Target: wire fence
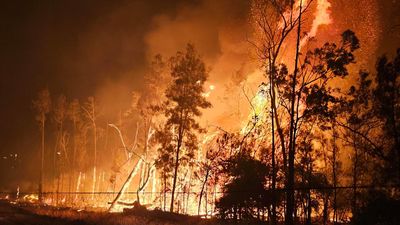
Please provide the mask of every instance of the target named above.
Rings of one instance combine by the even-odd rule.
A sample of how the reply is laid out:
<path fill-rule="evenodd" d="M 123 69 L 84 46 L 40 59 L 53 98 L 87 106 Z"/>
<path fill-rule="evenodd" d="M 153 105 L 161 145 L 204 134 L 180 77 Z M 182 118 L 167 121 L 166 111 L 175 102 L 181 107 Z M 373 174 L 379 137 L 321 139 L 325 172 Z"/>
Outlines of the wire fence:
<path fill-rule="evenodd" d="M 323 205 L 323 199 L 330 195 L 331 200 L 334 199 L 339 217 L 343 218 L 343 221 L 349 218 L 349 213 L 352 208 L 354 193 L 359 194 L 363 193 L 368 195 L 370 190 L 379 191 L 383 191 L 389 193 L 395 193 L 398 197 L 400 194 L 400 185 L 358 185 L 356 186 L 308 186 L 296 187 L 292 189 L 284 188 L 269 189 L 268 191 L 270 198 L 274 194 L 281 197 L 280 199 L 284 202 L 284 196 L 287 192 L 294 190 L 299 202 L 306 200 L 304 193 L 310 194 Z M 109 209 L 112 203 L 119 192 L 113 191 L 99 191 L 95 192 L 89 191 L 72 192 L 66 191 L 46 191 L 41 193 L 45 204 L 61 207 L 70 207 L 76 209 L 98 210 L 103 211 Z M 212 216 L 217 214 L 216 203 L 220 197 L 228 192 L 222 191 L 204 191 L 202 195 L 202 200 L 201 209 L 199 210 L 200 191 L 175 191 L 176 211 L 183 214 L 194 215 L 198 215 L 200 210 L 200 215 Z M 140 203 L 147 208 L 154 209 L 158 208 L 165 211 L 169 210 L 171 195 L 171 191 L 144 191 L 139 193 Z M 29 202 L 33 203 L 38 201 L 38 192 L 33 191 L 29 192 L 21 191 L 22 192 L 12 191 L 1 191 L 0 198 L 12 201 Z M 138 191 L 125 191 L 121 199 L 117 202 L 120 207 L 121 213 L 124 208 L 133 208 L 138 198 Z M 246 193 L 260 193 L 250 189 L 244 189 L 228 193 L 240 196 Z"/>
<path fill-rule="evenodd" d="M 298 191 L 319 190 L 332 190 L 351 189 L 378 190 L 387 189 L 385 190 L 394 189 L 400 189 L 400 185 L 358 185 L 356 186 L 308 186 L 296 187 L 292 189 L 286 188 L 281 188 L 269 189 L 266 191 L 273 192 L 286 192 L 290 190 Z M 119 193 L 118 191 L 94 191 L 96 192 L 88 191 L 77 191 L 79 192 L 74 191 L 68 192 L 70 191 L 43 191 L 42 193 L 43 195 L 52 194 L 69 194 L 88 195 L 92 195 L 113 194 L 115 195 Z M 143 195 L 144 194 L 158 194 L 171 193 L 171 191 L 140 191 L 139 194 Z M 244 189 L 237 191 L 229 192 L 232 193 L 256 193 L 256 191 L 249 189 L 244 188 Z M 200 194 L 200 192 L 196 191 L 175 191 L 174 194 Z M 226 191 L 208 191 L 203 193 L 214 194 L 214 193 L 218 194 L 222 194 L 227 193 Z M 18 191 L 0 191 L 0 195 L 9 194 L 16 194 Z M 20 195 L 38 194 L 38 191 L 33 191 L 27 192 L 19 192 Z M 138 193 L 137 191 L 125 191 L 124 194 L 129 195 L 137 195 Z"/>

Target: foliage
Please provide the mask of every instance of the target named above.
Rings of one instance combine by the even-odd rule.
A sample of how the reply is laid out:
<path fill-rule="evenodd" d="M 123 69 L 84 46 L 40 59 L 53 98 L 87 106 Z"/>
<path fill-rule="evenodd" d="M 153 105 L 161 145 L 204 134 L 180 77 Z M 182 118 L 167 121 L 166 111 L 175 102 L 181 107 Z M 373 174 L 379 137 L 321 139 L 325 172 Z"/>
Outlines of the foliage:
<path fill-rule="evenodd" d="M 230 181 L 224 186 L 224 196 L 220 198 L 216 204 L 220 215 L 223 218 L 240 219 L 253 218 L 260 215 L 260 211 L 265 211 L 270 204 L 271 194 L 267 189 L 266 186 L 267 177 L 269 173 L 269 167 L 260 161 L 252 157 L 247 153 L 243 152 L 229 158 L 223 171 L 230 177 Z"/>
<path fill-rule="evenodd" d="M 167 119 L 163 127 L 157 131 L 156 135 L 161 145 L 159 149 L 158 167 L 167 172 L 173 171 L 173 178 L 171 204 L 170 210 L 173 211 L 174 195 L 180 165 L 188 163 L 194 156 L 198 142 L 196 134 L 203 131 L 195 118 L 201 116 L 201 109 L 209 108 L 211 105 L 202 94 L 204 91 L 204 84 L 207 79 L 208 72 L 204 63 L 197 53 L 193 45 L 188 44 L 186 48 L 186 52 L 178 52 L 170 61 L 172 82 L 167 89 L 165 95 L 167 99 L 161 109 Z"/>
<path fill-rule="evenodd" d="M 366 205 L 360 208 L 353 219 L 352 224 L 357 225 L 394 225 L 399 223 L 400 219 L 400 214 L 398 213 L 400 210 L 400 200 L 396 199 L 390 198 L 382 192 L 376 191 L 372 191 L 368 194 L 369 198 L 367 200 Z"/>

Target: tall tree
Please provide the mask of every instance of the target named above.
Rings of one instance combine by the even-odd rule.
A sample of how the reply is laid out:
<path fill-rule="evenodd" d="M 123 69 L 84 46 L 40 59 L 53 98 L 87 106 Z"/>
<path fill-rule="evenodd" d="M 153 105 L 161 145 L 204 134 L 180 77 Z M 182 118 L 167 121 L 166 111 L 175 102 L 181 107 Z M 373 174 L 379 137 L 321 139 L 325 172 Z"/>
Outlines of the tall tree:
<path fill-rule="evenodd" d="M 47 88 L 42 90 L 38 93 L 37 99 L 33 101 L 33 105 L 35 109 L 37 112 L 36 119 L 39 123 L 41 135 L 41 140 L 40 161 L 40 170 L 38 187 L 39 191 L 38 195 L 40 203 L 41 202 L 43 202 L 43 194 L 42 196 L 43 188 L 43 175 L 44 165 L 45 143 L 45 125 L 47 114 L 49 113 L 51 105 L 51 100 L 49 91 Z"/>
<path fill-rule="evenodd" d="M 166 99 L 164 113 L 167 119 L 163 129 L 159 130 L 158 136 L 171 137 L 171 142 L 162 142 L 159 159 L 167 158 L 172 159 L 173 165 L 173 180 L 172 185 L 170 211 L 174 212 L 174 202 L 176 186 L 179 172 L 179 168 L 182 163 L 192 157 L 194 152 L 197 148 L 198 141 L 195 133 L 203 131 L 195 118 L 201 115 L 201 109 L 209 108 L 211 105 L 202 94 L 204 91 L 204 84 L 207 80 L 208 72 L 204 63 L 196 51 L 193 45 L 188 44 L 185 52 L 178 52 L 170 61 L 172 82 L 166 91 Z"/>
<path fill-rule="evenodd" d="M 275 128 L 278 135 L 283 158 L 283 168 L 287 178 L 287 185 L 291 187 L 294 177 L 292 171 L 288 175 L 288 148 L 290 158 L 289 163 L 291 168 L 294 169 L 293 161 L 294 161 L 292 144 L 290 144 L 293 139 L 294 121 L 294 117 L 290 116 L 290 134 L 289 147 L 286 141 L 282 118 L 280 115 L 277 101 L 280 97 L 276 90 L 277 88 L 278 65 L 277 61 L 282 58 L 282 47 L 287 44 L 290 33 L 297 31 L 297 39 L 295 59 L 295 75 L 297 74 L 297 67 L 298 61 L 302 14 L 306 12 L 312 1 L 303 4 L 301 0 L 298 8 L 293 1 L 281 0 L 283 1 L 269 0 L 252 0 L 252 16 L 255 29 L 255 41 L 252 43 L 260 60 L 269 84 L 270 112 L 271 124 L 272 174 L 272 189 L 276 189 L 276 157 Z M 293 194 L 289 192 L 287 202 L 288 204 L 286 216 L 289 225 L 293 223 L 291 220 L 293 212 Z M 273 202 L 272 217 L 272 224 L 276 224 L 276 204 Z M 288 88 L 295 89 L 295 82 L 293 86 Z M 290 114 L 294 116 L 294 111 Z M 294 75 L 293 80 L 297 79 Z"/>
<path fill-rule="evenodd" d="M 397 183 L 400 183 L 400 49 L 398 49 L 396 57 L 391 62 L 384 56 L 379 59 L 376 67 L 377 71 L 376 82 L 377 86 L 373 92 L 375 97 L 374 104 L 377 114 L 384 124 L 383 128 L 387 141 L 385 144 L 388 150 L 389 158 L 395 158 L 391 166 L 398 169 L 394 174 L 397 178 Z"/>
<path fill-rule="evenodd" d="M 60 178 L 62 171 L 62 163 L 63 165 L 62 159 L 65 159 L 67 161 L 67 165 L 71 166 L 70 165 L 68 154 L 65 148 L 65 140 L 66 134 L 64 130 L 64 123 L 66 118 L 67 108 L 67 101 L 65 95 L 60 95 L 57 99 L 56 103 L 53 110 L 53 119 L 57 127 L 56 143 L 56 147 L 54 151 L 55 168 L 54 168 L 57 174 L 56 204 L 58 204 L 60 184 Z"/>
<path fill-rule="evenodd" d="M 141 171 L 140 180 L 138 184 L 137 198 L 140 203 L 139 193 L 146 188 L 150 178 L 155 176 L 154 163 L 156 156 L 155 152 L 151 151 L 155 132 L 155 127 L 158 122 L 157 119 L 158 113 L 156 109 L 156 106 L 161 104 L 165 98 L 163 95 L 168 85 L 168 78 L 166 72 L 166 64 L 161 55 L 157 54 L 153 59 L 144 78 L 144 83 L 143 87 L 144 89 L 137 101 L 135 101 L 133 106 L 138 112 L 141 126 L 143 130 L 143 137 L 142 141 L 143 151 L 143 156 L 146 162 L 147 163 L 142 164 Z"/>
<path fill-rule="evenodd" d="M 98 114 L 96 106 L 95 98 L 91 96 L 92 97 L 88 97 L 87 101 L 82 108 L 87 118 L 91 124 L 93 129 L 93 181 L 92 186 L 93 184 L 92 191 L 92 199 L 94 198 L 94 194 L 96 185 L 96 177 L 97 157 L 97 128 L 96 121 Z"/>
<path fill-rule="evenodd" d="M 70 154 L 71 165 L 69 186 L 68 190 L 71 192 L 71 189 L 75 187 L 71 183 L 74 182 L 76 176 L 75 176 L 77 171 L 76 168 L 77 162 L 76 164 L 77 158 L 78 137 L 79 136 L 77 127 L 80 120 L 80 104 L 78 99 L 73 99 L 69 104 L 67 113 L 68 119 L 72 122 L 73 130 L 73 147 L 72 154 Z M 72 200 L 72 196 L 70 196 L 71 198 Z"/>

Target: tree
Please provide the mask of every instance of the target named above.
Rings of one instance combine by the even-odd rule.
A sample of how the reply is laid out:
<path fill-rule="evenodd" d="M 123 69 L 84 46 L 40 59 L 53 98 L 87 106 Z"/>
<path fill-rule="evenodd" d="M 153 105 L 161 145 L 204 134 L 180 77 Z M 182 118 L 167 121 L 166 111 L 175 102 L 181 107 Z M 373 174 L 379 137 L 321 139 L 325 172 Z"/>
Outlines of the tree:
<path fill-rule="evenodd" d="M 252 157 L 249 151 L 243 151 L 229 158 L 225 163 L 224 171 L 230 178 L 228 183 L 224 187 L 224 195 L 220 198 L 216 204 L 220 215 L 222 218 L 239 219 L 243 219 L 256 218 L 262 221 L 265 209 L 271 205 L 269 201 L 271 198 L 270 194 L 266 188 L 266 181 L 269 174 L 269 168 L 262 162 Z"/>
<path fill-rule="evenodd" d="M 43 173 L 44 165 L 45 143 L 45 127 L 46 117 L 50 110 L 51 104 L 50 94 L 48 89 L 47 88 L 42 90 L 38 93 L 37 99 L 33 101 L 33 105 L 35 109 L 37 112 L 36 119 L 39 123 L 41 134 L 41 150 L 39 156 L 40 154 L 40 170 L 39 181 L 38 185 L 39 191 L 38 196 L 41 203 L 43 202 Z"/>
<path fill-rule="evenodd" d="M 54 150 L 54 168 L 57 175 L 56 204 L 58 204 L 60 185 L 60 178 L 62 171 L 62 157 L 66 160 L 68 166 L 71 167 L 68 154 L 66 150 L 66 140 L 67 134 L 64 130 L 64 124 L 67 114 L 67 101 L 65 95 L 60 95 L 57 99 L 56 103 L 53 110 L 53 119 L 57 127 L 56 143 L 56 147 Z M 60 159 L 57 158 L 60 157 Z"/>
<path fill-rule="evenodd" d="M 160 142 L 161 145 L 159 159 L 163 160 L 165 158 L 173 161 L 173 181 L 172 185 L 170 211 L 173 212 L 174 208 L 174 199 L 179 170 L 180 165 L 193 156 L 193 152 L 197 149 L 197 141 L 196 132 L 201 132 L 203 131 L 195 118 L 201 115 L 201 109 L 205 109 L 211 107 L 211 105 L 202 94 L 204 91 L 204 84 L 207 79 L 208 73 L 207 69 L 204 63 L 197 53 L 193 45 L 188 44 L 186 48 L 186 52 L 178 52 L 175 56 L 171 58 L 170 63 L 172 82 L 167 89 L 165 94 L 167 99 L 164 105 L 164 113 L 167 119 L 163 128 L 158 131 L 158 137 L 170 137 L 170 141 L 164 141 Z"/>
<path fill-rule="evenodd" d="M 155 131 L 155 127 L 158 122 L 157 120 L 158 113 L 156 109 L 156 106 L 161 104 L 165 97 L 163 97 L 163 91 L 164 93 L 168 83 L 168 78 L 166 75 L 166 66 L 161 55 L 157 54 L 153 59 L 144 78 L 143 90 L 137 101 L 135 101 L 133 106 L 138 112 L 143 130 L 143 156 L 146 162 L 147 163 L 142 164 L 141 173 L 137 191 L 137 199 L 140 204 L 140 199 L 139 195 L 146 187 L 150 178 L 155 176 L 154 163 L 156 155 L 154 152 L 149 152 L 152 148 Z"/>
<path fill-rule="evenodd" d="M 96 176 L 97 156 L 97 128 L 96 121 L 98 114 L 96 106 L 95 98 L 93 97 L 88 97 L 87 102 L 82 106 L 82 110 L 84 111 L 87 118 L 91 124 L 93 129 L 93 150 L 94 148 L 93 157 L 93 180 L 92 195 L 92 199 L 94 198 L 94 194 L 96 185 Z"/>
<path fill-rule="evenodd" d="M 226 151 L 224 150 L 228 135 L 229 134 L 225 133 L 222 135 L 218 135 L 214 138 L 210 142 L 206 148 L 206 153 L 204 161 L 199 162 L 199 170 L 195 174 L 196 178 L 201 180 L 201 189 L 199 194 L 198 211 L 198 215 L 200 216 L 201 205 L 204 193 L 207 192 L 206 187 L 209 183 L 213 182 L 215 187 L 218 179 L 217 177 L 220 172 L 220 167 L 226 157 Z M 206 203 L 207 205 L 207 200 Z"/>
<path fill-rule="evenodd" d="M 69 193 L 73 187 L 72 182 L 74 182 L 76 175 L 77 169 L 76 171 L 77 159 L 77 154 L 78 144 L 79 132 L 77 128 L 80 120 L 81 114 L 80 109 L 81 107 L 78 99 L 73 99 L 69 104 L 67 114 L 68 118 L 72 123 L 73 129 L 72 134 L 73 132 L 73 147 L 72 154 L 70 154 L 71 166 L 69 186 L 68 191 L 69 189 Z M 72 200 L 72 196 L 70 196 L 71 198 Z"/>
<path fill-rule="evenodd" d="M 293 81 L 297 80 L 297 75 L 298 71 L 297 66 L 299 57 L 300 45 L 300 39 L 302 19 L 302 14 L 306 12 L 312 1 L 304 5 L 301 0 L 298 8 L 293 1 L 257 0 L 252 1 L 252 16 L 255 25 L 256 41 L 252 42 L 255 48 L 257 54 L 261 61 L 261 64 L 265 70 L 265 75 L 268 80 L 269 85 L 271 129 L 272 155 L 272 188 L 275 189 L 276 185 L 276 172 L 275 147 L 275 126 L 279 137 L 283 158 L 283 168 L 286 175 L 288 190 L 293 189 L 294 173 L 293 174 L 294 164 L 294 147 L 293 143 L 294 137 L 294 111 L 295 97 L 294 90 L 296 86 L 296 82 L 292 82 L 293 85 L 289 88 L 293 90 L 291 99 L 292 110 L 290 114 L 289 146 L 287 146 L 286 140 L 278 107 L 276 103 L 280 96 L 276 93 L 278 70 L 277 60 L 281 58 L 282 47 L 287 41 L 289 34 L 297 29 L 295 63 Z M 287 196 L 286 218 L 287 224 L 293 224 L 294 196 L 290 190 Z M 272 213 L 273 224 L 276 224 L 276 206 L 274 202 Z"/>
<path fill-rule="evenodd" d="M 336 122 L 344 129 L 346 137 L 344 139 L 348 145 L 351 145 L 354 151 L 352 159 L 353 166 L 352 171 L 352 184 L 353 190 L 352 211 L 355 216 L 354 220 L 358 221 L 357 214 L 362 213 L 363 207 L 360 208 L 368 197 L 368 193 L 364 191 L 364 196 L 361 195 L 362 190 L 358 189 L 357 185 L 366 181 L 374 185 L 398 185 L 400 170 L 399 145 L 399 117 L 400 113 L 399 102 L 399 93 L 400 85 L 399 81 L 400 69 L 400 50 L 397 50 L 397 56 L 390 62 L 386 56 L 379 58 L 376 65 L 376 74 L 371 74 L 365 71 L 360 71 L 358 82 L 350 88 L 347 94 L 342 106 L 344 114 Z M 386 197 L 393 197 L 393 193 L 388 192 Z M 382 190 L 382 194 L 386 190 Z"/>
<path fill-rule="evenodd" d="M 394 168 L 398 168 L 393 170 L 394 174 L 393 175 L 397 177 L 397 183 L 400 183 L 400 49 L 398 49 L 396 57 L 391 62 L 384 56 L 379 59 L 376 66 L 377 74 L 375 81 L 377 85 L 373 92 L 374 96 L 374 108 L 376 111 L 376 115 L 381 119 L 384 124 L 382 128 L 387 141 L 384 145 L 388 150 L 389 158 L 395 158 L 394 163 L 388 164 Z"/>

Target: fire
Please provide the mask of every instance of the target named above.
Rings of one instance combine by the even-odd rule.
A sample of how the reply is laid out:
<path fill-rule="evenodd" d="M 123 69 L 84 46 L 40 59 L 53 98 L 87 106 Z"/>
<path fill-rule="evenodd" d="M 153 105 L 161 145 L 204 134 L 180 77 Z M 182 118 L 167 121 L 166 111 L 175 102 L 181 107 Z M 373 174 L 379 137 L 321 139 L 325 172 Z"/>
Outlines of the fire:
<path fill-rule="evenodd" d="M 215 85 L 209 85 L 209 90 L 206 92 L 202 94 L 202 96 L 208 98 L 215 89 Z"/>
<path fill-rule="evenodd" d="M 91 199 L 85 199 L 89 202 L 85 202 L 84 196 L 74 194 L 73 198 L 78 206 L 84 206 L 85 204 L 94 202 L 97 207 L 109 208 L 109 212 L 122 212 L 127 205 L 131 205 L 136 196 L 127 194 L 131 188 L 130 185 L 134 183 L 142 171 L 140 171 L 142 164 L 146 164 L 148 159 L 144 160 L 140 158 L 135 165 L 129 165 L 133 167 L 130 178 L 126 180 L 125 186 L 118 184 L 117 188 L 123 187 L 120 189 L 121 195 L 112 205 L 106 203 L 112 198 L 116 197 L 114 193 L 107 202 L 103 199 L 92 199 L 98 197 L 93 195 Z M 249 132 L 255 127 L 266 123 L 269 119 L 269 88 L 267 84 L 263 84 L 258 87 L 258 92 L 249 100 L 250 106 L 250 112 L 246 120 L 246 124 L 240 129 L 240 133 L 243 135 Z M 162 180 L 158 175 L 159 171 L 151 167 L 149 181 L 139 193 L 144 197 L 142 203 L 149 205 L 153 208 L 161 207 L 162 201 L 156 193 L 161 191 Z M 302 47 L 309 39 L 317 35 L 319 27 L 323 25 L 327 25 L 332 23 L 329 8 L 332 6 L 328 0 L 317 0 L 317 6 L 311 28 L 306 37 L 301 40 Z M 200 182 L 192 179 L 193 171 L 188 171 L 186 176 L 182 179 L 182 185 L 176 190 L 182 193 L 191 193 L 198 192 L 201 186 Z M 188 198 L 183 194 L 183 200 L 180 199 L 179 193 L 176 198 L 180 201 L 178 204 L 186 205 L 185 213 L 192 214 L 197 214 L 198 197 L 188 194 Z M 76 193 L 84 192 L 86 180 L 84 172 L 78 172 L 75 188 Z M 218 132 L 212 133 L 210 132 L 202 137 L 201 144 L 205 145 L 214 139 Z M 216 91 L 216 86 L 210 83 L 202 95 L 207 98 L 210 97 L 212 93 Z M 23 196 L 23 200 L 29 202 L 35 202 L 39 200 L 37 195 L 32 194 Z M 122 135 L 115 125 L 109 125 L 117 129 L 123 143 L 126 158 L 129 160 L 131 157 L 130 153 L 125 151 L 126 145 L 123 141 Z M 93 177 L 94 182 L 90 191 L 94 192 L 96 189 L 96 167 L 93 167 Z M 207 159 L 201 150 L 199 154 L 194 160 L 199 162 Z M 210 210 L 213 206 L 207 209 L 207 204 L 205 204 L 206 209 L 200 209 L 201 214 L 213 214 Z M 60 199 L 61 204 L 69 203 L 65 196 Z M 300 0 L 297 7 L 307 4 L 305 0 Z M 214 192 L 219 190 L 219 186 L 215 185 Z M 150 197 L 146 196 L 146 191 L 150 191 Z M 216 194 L 208 199 L 213 198 L 215 203 Z M 209 188 L 207 183 L 206 190 Z M 103 173 L 103 182 L 104 180 L 104 171 Z M 54 204 L 55 200 L 50 202 Z M 100 178 L 97 182 L 101 182 Z M 166 197 L 167 202 L 169 197 Z M 207 202 L 207 199 L 202 200 Z"/>
<path fill-rule="evenodd" d="M 300 43 L 300 47 L 303 47 L 308 40 L 316 36 L 318 31 L 318 28 L 323 25 L 328 25 L 332 23 L 333 21 L 330 15 L 330 11 L 329 8 L 331 7 L 331 3 L 327 0 L 317 0 L 317 5 L 316 10 L 314 14 L 315 17 L 313 21 L 311 29 L 307 34 L 301 41 Z"/>
<path fill-rule="evenodd" d="M 24 201 L 32 203 L 34 203 L 38 201 L 38 195 L 36 194 L 26 194 L 28 195 L 24 195 L 23 200 Z"/>
<path fill-rule="evenodd" d="M 267 108 L 268 100 L 268 88 L 265 84 L 261 84 L 259 88 L 258 92 L 251 101 L 251 112 L 249 116 L 248 115 L 248 120 L 251 123 L 247 122 L 241 130 L 241 134 L 245 134 L 250 131 L 253 127 L 265 122 L 267 118 L 266 112 Z"/>

